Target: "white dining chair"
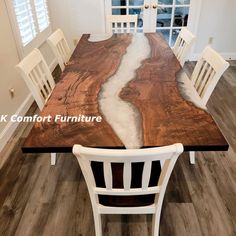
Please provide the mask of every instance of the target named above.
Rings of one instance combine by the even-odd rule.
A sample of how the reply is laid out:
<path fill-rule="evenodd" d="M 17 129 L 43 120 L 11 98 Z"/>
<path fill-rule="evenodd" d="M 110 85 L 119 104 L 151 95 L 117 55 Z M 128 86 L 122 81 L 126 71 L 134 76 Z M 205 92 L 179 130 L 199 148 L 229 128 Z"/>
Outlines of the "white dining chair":
<path fill-rule="evenodd" d="M 137 27 L 138 15 L 107 15 L 107 20 L 109 24 L 110 32 L 114 31 L 114 33 L 132 33 L 130 32 L 136 33 L 137 31 Z"/>
<path fill-rule="evenodd" d="M 74 145 L 73 149 L 73 153 L 77 158 L 84 176 L 88 189 L 91 200 L 95 225 L 96 236 L 102 236 L 101 214 L 153 214 L 153 219 L 152 228 L 153 236 L 159 235 L 159 225 L 162 205 L 167 185 L 173 169 L 178 157 L 183 151 L 183 144 L 175 144 L 168 146 L 155 148 L 139 149 L 119 150 L 88 148 L 78 145 Z M 134 196 L 149 195 L 151 194 L 155 194 L 155 200 L 153 204 L 147 206 L 129 207 L 111 207 L 103 205 L 99 202 L 98 195 L 121 196 Z M 142 182 L 140 188 L 131 188 L 132 174 L 132 163 L 144 163 L 142 174 Z M 105 187 L 97 187 L 96 184 L 91 166 L 92 161 L 103 163 L 103 168 L 105 183 Z M 124 188 L 113 188 L 113 182 L 112 163 L 123 163 L 123 175 L 122 177 Z M 152 187 L 149 186 L 152 166 L 153 161 L 159 161 L 157 160 L 164 162 L 157 185 Z"/>
<path fill-rule="evenodd" d="M 72 54 L 72 52 L 61 29 L 57 29 L 53 34 L 51 34 L 47 40 L 47 42 L 51 48 L 58 61 L 60 67 L 62 71 L 66 68 L 65 67 L 66 64 L 69 60 Z"/>
<path fill-rule="evenodd" d="M 28 55 L 17 65 L 16 64 L 16 68 L 19 73 L 24 80 L 37 104 L 41 111 L 50 96 L 53 89 L 55 87 L 55 83 L 53 78 L 47 65 L 41 53 L 38 49 L 35 48 L 32 52 Z M 56 153 L 51 153 L 51 165 L 55 165 L 56 163 Z"/>
<path fill-rule="evenodd" d="M 173 48 L 172 49 L 175 55 L 179 61 L 181 65 L 182 66 L 183 66 L 189 53 L 192 46 L 195 40 L 195 36 L 186 28 L 182 28 L 182 29 L 179 34 Z"/>
<path fill-rule="evenodd" d="M 203 51 L 198 61 L 190 78 L 190 80 L 193 86 L 201 99 L 203 105 L 206 105 L 213 91 L 222 75 L 229 66 L 229 63 L 222 58 L 218 53 L 209 46 L 207 46 Z M 190 162 L 191 164 L 195 164 L 195 152 L 190 152 Z"/>

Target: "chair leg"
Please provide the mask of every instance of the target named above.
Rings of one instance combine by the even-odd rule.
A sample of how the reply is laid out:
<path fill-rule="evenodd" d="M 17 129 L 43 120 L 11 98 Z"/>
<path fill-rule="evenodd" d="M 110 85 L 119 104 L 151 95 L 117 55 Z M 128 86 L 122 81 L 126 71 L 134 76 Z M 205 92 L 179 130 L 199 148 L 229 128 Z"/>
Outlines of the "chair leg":
<path fill-rule="evenodd" d="M 160 213 L 157 212 L 157 213 L 153 215 L 152 224 L 152 236 L 159 236 L 159 232 L 160 218 Z"/>
<path fill-rule="evenodd" d="M 55 165 L 56 163 L 56 153 L 51 153 L 51 165 Z"/>
<path fill-rule="evenodd" d="M 93 212 L 94 220 L 95 228 L 95 232 L 96 236 L 102 236 L 102 227 L 101 218 L 101 214 L 100 214 Z"/>
<path fill-rule="evenodd" d="M 190 159 L 190 164 L 195 164 L 195 152 L 194 151 L 190 151 L 189 153 Z"/>

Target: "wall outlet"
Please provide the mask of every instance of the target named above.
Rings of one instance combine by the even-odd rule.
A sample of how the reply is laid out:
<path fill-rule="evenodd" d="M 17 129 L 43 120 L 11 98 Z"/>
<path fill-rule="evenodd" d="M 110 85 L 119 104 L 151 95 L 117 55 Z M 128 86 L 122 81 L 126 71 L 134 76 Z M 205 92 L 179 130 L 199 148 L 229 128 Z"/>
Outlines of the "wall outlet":
<path fill-rule="evenodd" d="M 14 88 L 10 88 L 9 91 L 11 98 L 14 98 L 15 94 L 15 92 Z"/>
<path fill-rule="evenodd" d="M 213 37 L 209 37 L 208 42 L 209 45 L 212 45 L 213 41 Z"/>

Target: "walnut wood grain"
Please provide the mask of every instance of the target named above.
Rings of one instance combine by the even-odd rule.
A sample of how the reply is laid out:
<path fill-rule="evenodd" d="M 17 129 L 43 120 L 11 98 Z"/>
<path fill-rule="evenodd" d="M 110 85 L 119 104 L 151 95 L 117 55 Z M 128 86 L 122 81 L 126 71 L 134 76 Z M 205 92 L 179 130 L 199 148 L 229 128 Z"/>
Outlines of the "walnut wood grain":
<path fill-rule="evenodd" d="M 88 42 L 88 35 L 84 35 L 75 50 L 67 66 L 55 88 L 51 96 L 40 115 L 43 116 L 51 115 L 54 117 L 58 114 L 68 116 L 76 116 L 80 115 L 95 116 L 102 116 L 99 110 L 98 103 L 98 97 L 102 83 L 115 73 L 121 61 L 122 57 L 131 41 L 132 37 L 127 35 L 125 36 L 114 36 L 109 40 L 101 42 L 93 43 Z M 73 144 L 78 143 L 86 146 L 107 147 L 123 147 L 123 144 L 103 117 L 102 123 L 95 122 L 87 123 L 57 123 L 53 122 L 49 123 L 36 123 L 23 146 L 23 152 L 71 152 Z"/>
<path fill-rule="evenodd" d="M 158 146 L 162 146 L 180 142 L 184 145 L 185 150 L 228 150 L 228 144 L 215 123 L 210 114 L 203 110 L 198 108 L 193 104 L 183 99 L 179 92 L 176 80 L 176 76 L 182 69 L 178 61 L 170 48 L 162 37 L 157 34 L 154 33 L 150 34 L 146 34 L 151 48 L 151 54 L 150 58 L 144 61 L 141 66 L 136 72 L 136 78 L 129 82 L 125 88 L 120 92 L 120 97 L 136 106 L 140 112 L 142 119 L 144 147 Z"/>
<path fill-rule="evenodd" d="M 144 147 L 162 146 L 179 142 L 183 144 L 186 151 L 212 150 L 228 150 L 228 145 L 212 118 L 207 112 L 196 107 L 191 103 L 184 100 L 179 93 L 176 78 L 177 73 L 182 70 L 181 66 L 172 51 L 162 37 L 156 33 L 146 34 L 151 48 L 151 57 L 145 60 L 136 72 L 136 76 L 120 93 L 121 98 L 135 105 L 139 111 L 142 118 L 142 122 Z M 63 73 L 60 81 L 56 86 L 49 100 L 41 113 L 42 116 L 61 114 L 62 115 L 102 115 L 99 110 L 98 101 L 98 97 L 100 90 L 102 84 L 117 71 L 123 56 L 132 39 L 132 35 L 126 34 L 120 34 L 101 42 L 94 43 L 88 42 L 88 35 L 84 35 L 80 41 Z M 120 148 L 125 147 L 104 118 L 101 123 L 36 123 L 24 144 L 22 148 L 23 152 L 71 152 L 72 146 L 76 143 L 91 147 Z"/>

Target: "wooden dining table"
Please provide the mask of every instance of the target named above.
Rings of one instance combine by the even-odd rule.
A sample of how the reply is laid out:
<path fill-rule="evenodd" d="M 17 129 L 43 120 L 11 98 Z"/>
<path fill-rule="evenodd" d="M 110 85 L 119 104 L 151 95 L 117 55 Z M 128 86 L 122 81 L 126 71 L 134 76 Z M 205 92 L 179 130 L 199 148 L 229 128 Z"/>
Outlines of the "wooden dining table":
<path fill-rule="evenodd" d="M 102 116 L 101 122 L 57 122 L 53 120 L 49 122 L 36 122 L 22 146 L 23 153 L 30 153 L 71 152 L 74 144 L 79 144 L 90 147 L 103 148 L 125 148 L 123 143 L 106 119 L 100 109 L 98 100 L 101 87 L 111 76 L 115 75 L 134 36 L 130 34 L 114 34 L 111 38 L 98 42 L 89 42 L 89 35 L 82 36 L 63 72 L 60 79 L 40 114 L 42 116 L 54 116 L 58 115 L 65 116 Z M 142 148 L 163 146 L 175 143 L 183 143 L 185 151 L 228 151 L 228 144 L 212 117 L 207 111 L 196 106 L 191 102 L 184 99 L 179 90 L 176 76 L 183 70 L 171 49 L 159 33 L 149 33 L 145 34 L 151 50 L 148 58 L 144 59 L 136 71 L 134 78 L 123 87 L 119 94 L 120 98 L 136 107 L 140 115 L 142 134 Z"/>
<path fill-rule="evenodd" d="M 131 34 L 115 34 L 111 38 L 98 42 L 89 42 L 89 35 L 83 35 L 74 51 L 61 76 L 45 106 L 39 115 L 43 117 L 50 116 L 54 118 L 58 116 L 67 117 L 80 117 L 84 116 L 101 118 L 100 122 L 94 122 L 57 121 L 53 119 L 49 122 L 36 122 L 22 146 L 22 152 L 29 153 L 72 152 L 73 144 L 80 144 L 88 147 L 103 148 L 125 148 L 125 143 L 121 141 L 114 128 L 107 120 L 101 109 L 99 101 L 103 85 L 115 75 L 123 73 L 118 72 L 121 66 L 128 67 L 122 63 L 135 36 Z M 132 105 L 138 114 L 140 124 L 138 128 L 142 135 L 142 141 L 141 148 L 156 147 L 168 145 L 175 143 L 182 143 L 185 151 L 228 151 L 228 144 L 212 117 L 207 111 L 196 106 L 191 102 L 184 99 L 181 94 L 178 85 L 177 77 L 183 70 L 171 49 L 159 33 L 149 33 L 145 35 L 150 51 L 149 56 L 141 62 L 130 81 L 123 86 L 118 95 L 120 99 Z M 154 202 L 154 195 L 136 196 L 99 196 L 100 204 L 111 206 L 145 206 Z M 113 188 L 122 188 L 123 165 L 118 163 L 112 163 Z M 141 186 L 141 175 L 143 168 L 143 163 L 136 163 L 132 168 L 132 188 Z M 101 163 L 91 163 L 97 187 L 105 187 Z M 161 171 L 160 162 L 153 162 L 149 186 L 156 186 Z M 118 112 L 116 106 L 111 106 L 113 117 L 125 115 Z M 127 129 L 130 125 L 128 120 Z"/>

